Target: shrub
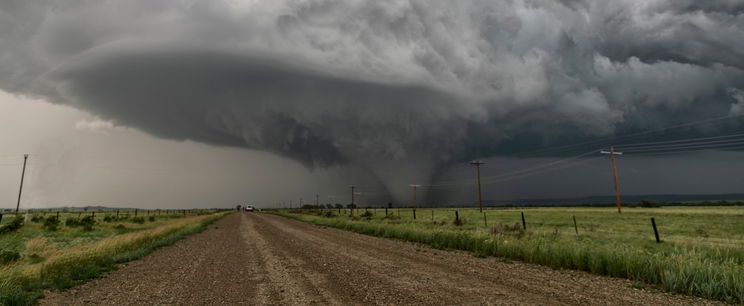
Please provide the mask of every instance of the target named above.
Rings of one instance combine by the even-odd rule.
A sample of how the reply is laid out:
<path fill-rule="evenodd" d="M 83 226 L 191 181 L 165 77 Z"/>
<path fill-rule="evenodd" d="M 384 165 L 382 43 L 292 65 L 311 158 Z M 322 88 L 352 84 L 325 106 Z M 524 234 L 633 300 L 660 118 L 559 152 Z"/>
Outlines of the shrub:
<path fill-rule="evenodd" d="M 103 222 L 107 222 L 107 223 L 116 221 L 116 218 L 115 217 L 110 215 L 106 215 L 105 217 L 104 215 Z"/>
<path fill-rule="evenodd" d="M 373 213 L 369 211 L 366 211 L 360 215 L 360 217 L 369 218 L 371 218 L 373 215 Z"/>
<path fill-rule="evenodd" d="M 150 222 L 154 222 L 155 221 L 155 217 L 154 216 L 150 216 L 149 219 Z"/>
<path fill-rule="evenodd" d="M 3 250 L 1 251 L 0 252 L 0 264 L 7 264 L 16 261 L 21 257 L 19 253 L 17 251 L 11 250 Z"/>
<path fill-rule="evenodd" d="M 39 263 L 43 261 L 45 259 L 39 255 L 35 253 L 28 256 L 29 260 L 33 263 Z"/>
<path fill-rule="evenodd" d="M 507 233 L 511 232 L 512 233 L 523 233 L 524 231 L 521 224 L 519 222 L 515 222 L 511 225 L 505 224 L 503 224 L 499 222 L 494 225 L 491 229 L 491 233 L 494 234 Z"/>
<path fill-rule="evenodd" d="M 333 211 L 332 211 L 329 210 L 325 212 L 324 216 L 327 217 L 334 217 L 334 215 Z"/>
<path fill-rule="evenodd" d="M 396 220 L 400 219 L 401 217 L 395 215 L 391 213 L 391 214 L 386 215 L 388 216 L 383 217 L 383 219 Z"/>
<path fill-rule="evenodd" d="M 82 226 L 84 231 L 92 231 L 94 226 L 96 222 L 94 218 L 94 217 L 89 215 L 82 218 L 79 222 L 81 226 Z"/>
<path fill-rule="evenodd" d="M 145 221 L 146 220 L 142 217 L 136 217 L 132 218 L 131 222 L 139 224 L 143 224 Z"/>
<path fill-rule="evenodd" d="M 65 220 L 65 226 L 69 227 L 73 227 L 80 226 L 80 223 L 78 219 L 76 218 L 70 217 Z"/>
<path fill-rule="evenodd" d="M 19 215 L 17 215 L 11 222 L 1 227 L 0 228 L 0 234 L 10 233 L 16 231 L 22 227 L 24 223 L 23 219 L 24 218 Z"/>
<path fill-rule="evenodd" d="M 44 218 L 43 217 L 38 215 L 34 215 L 31 219 L 31 222 L 38 223 L 42 222 L 43 220 L 44 222 Z"/>
<path fill-rule="evenodd" d="M 45 219 L 43 227 L 48 231 L 57 231 L 58 227 L 61 223 L 58 217 L 56 216 L 50 216 Z"/>
<path fill-rule="evenodd" d="M 660 207 L 662 206 L 658 203 L 653 202 L 645 200 L 641 200 L 639 204 L 640 207 L 647 208 L 651 208 Z"/>

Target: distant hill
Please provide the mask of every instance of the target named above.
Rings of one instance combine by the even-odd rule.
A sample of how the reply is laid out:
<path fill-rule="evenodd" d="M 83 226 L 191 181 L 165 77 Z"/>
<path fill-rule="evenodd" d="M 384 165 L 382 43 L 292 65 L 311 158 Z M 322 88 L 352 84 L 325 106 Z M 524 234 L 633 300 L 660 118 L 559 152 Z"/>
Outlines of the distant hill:
<path fill-rule="evenodd" d="M 624 203 L 638 203 L 643 200 L 652 202 L 663 203 L 678 203 L 703 202 L 718 202 L 722 201 L 735 202 L 744 201 L 744 194 L 693 194 L 681 195 L 677 194 L 659 195 L 621 195 L 621 201 Z M 577 205 L 590 205 L 615 204 L 615 196 L 607 196 L 594 196 L 575 198 L 554 198 L 532 199 L 521 199 L 505 201 L 484 201 L 484 205 L 491 206 L 503 206 L 507 205 L 524 206 L 554 206 Z"/>

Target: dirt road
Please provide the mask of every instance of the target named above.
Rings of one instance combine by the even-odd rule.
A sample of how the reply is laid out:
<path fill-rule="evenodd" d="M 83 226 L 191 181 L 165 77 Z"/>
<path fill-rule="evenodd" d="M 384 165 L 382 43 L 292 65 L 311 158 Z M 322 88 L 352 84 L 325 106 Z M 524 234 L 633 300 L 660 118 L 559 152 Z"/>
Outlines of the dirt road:
<path fill-rule="evenodd" d="M 576 271 L 558 271 L 535 265 L 520 263 L 505 263 L 496 258 L 479 259 L 463 252 L 442 251 L 415 244 L 372 237 L 308 224 L 275 216 L 250 213 L 231 214 L 203 232 L 156 251 L 142 259 L 125 265 L 105 277 L 61 293 L 48 293 L 42 304 L 53 305 L 105 304 L 114 305 L 140 305 L 163 304 L 198 305 L 276 304 L 289 305 L 417 304 L 421 305 L 526 304 L 560 305 L 590 304 L 613 305 L 685 305 L 714 303 L 707 300 L 635 289 L 630 281 L 598 276 Z"/>

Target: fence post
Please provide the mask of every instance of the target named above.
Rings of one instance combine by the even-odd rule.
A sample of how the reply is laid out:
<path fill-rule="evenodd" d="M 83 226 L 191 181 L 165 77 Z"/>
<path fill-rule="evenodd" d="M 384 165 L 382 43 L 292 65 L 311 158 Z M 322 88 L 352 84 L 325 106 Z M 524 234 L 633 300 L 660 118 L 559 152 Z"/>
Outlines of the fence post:
<path fill-rule="evenodd" d="M 431 214 L 431 218 L 433 222 L 434 219 L 434 212 L 432 209 Z"/>
<path fill-rule="evenodd" d="M 456 223 L 459 223 L 459 214 L 457 210 L 455 212 L 455 217 Z"/>
<path fill-rule="evenodd" d="M 484 225 L 485 227 L 489 226 L 487 224 L 487 217 L 485 212 L 483 213 L 484 219 Z"/>
<path fill-rule="evenodd" d="M 578 235 L 578 229 L 576 220 L 575 216 L 573 216 L 573 220 L 575 228 L 576 235 Z"/>
<path fill-rule="evenodd" d="M 523 225 L 523 229 L 526 230 L 526 223 L 525 219 L 524 214 L 525 213 L 521 212 L 522 223 Z"/>
<path fill-rule="evenodd" d="M 0 213 L 0 224 L 2 221 L 3 214 L 1 213 Z"/>
<path fill-rule="evenodd" d="M 385 207 L 385 215 L 387 218 L 388 214 L 388 207 Z"/>
<path fill-rule="evenodd" d="M 651 221 L 654 232 L 657 244 L 661 242 L 659 236 L 659 235 L 656 224 L 655 220 L 652 216 Z"/>

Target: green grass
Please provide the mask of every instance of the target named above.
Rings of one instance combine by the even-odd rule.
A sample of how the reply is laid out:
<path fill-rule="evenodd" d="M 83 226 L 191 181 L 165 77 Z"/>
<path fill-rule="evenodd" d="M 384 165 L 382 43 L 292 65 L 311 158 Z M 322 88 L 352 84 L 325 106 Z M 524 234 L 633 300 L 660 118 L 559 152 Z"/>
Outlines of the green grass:
<path fill-rule="evenodd" d="M 33 215 L 24 217 L 27 221 L 19 231 L 0 235 L 0 255 L 4 252 L 19 254 L 14 260 L 3 262 L 0 258 L 0 305 L 22 305 L 33 304 L 41 295 L 43 289 L 59 290 L 68 288 L 100 275 L 105 272 L 115 268 L 115 264 L 142 257 L 158 247 L 170 244 L 188 235 L 202 230 L 210 223 L 222 217 L 226 213 L 201 212 L 184 215 L 180 213 L 167 215 L 145 216 L 146 221 L 134 220 L 131 214 L 126 219 L 122 213 L 118 219 L 111 220 L 115 213 L 109 215 L 108 222 L 103 221 L 107 214 L 97 213 L 92 228 L 70 222 L 70 226 L 64 225 L 67 218 L 81 219 L 90 213 L 80 215 L 76 213 L 60 214 L 61 223 L 55 232 L 44 226 L 46 218 L 57 214 L 46 214 L 43 220 L 32 222 Z"/>
<path fill-rule="evenodd" d="M 411 209 L 389 209 L 391 217 L 385 218 L 384 209 L 370 209 L 371 217 L 359 217 L 365 209 L 357 209 L 354 218 L 350 217 L 347 210 L 338 215 L 338 210 L 333 210 L 334 217 L 321 216 L 318 211 L 272 211 L 272 213 L 300 220 L 376 236 L 399 239 L 427 244 L 440 249 L 456 249 L 474 252 L 475 256 L 495 256 L 545 265 L 558 269 L 574 269 L 644 282 L 670 292 L 682 293 L 735 303 L 744 303 L 744 207 L 666 207 L 662 208 L 626 208 L 619 215 L 611 208 L 547 208 L 485 209 L 488 225 L 484 225 L 484 216 L 476 209 L 457 209 L 464 225 L 454 226 L 455 209 L 417 209 L 417 220 L 413 221 Z M 656 244 L 650 218 L 656 219 L 662 242 Z M 508 229 L 520 224 L 522 211 L 526 219 L 526 231 Z M 575 233 L 573 219 L 574 215 L 577 221 L 579 234 Z M 501 224 L 495 234 L 493 228 L 496 223 Z"/>

